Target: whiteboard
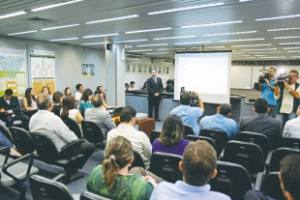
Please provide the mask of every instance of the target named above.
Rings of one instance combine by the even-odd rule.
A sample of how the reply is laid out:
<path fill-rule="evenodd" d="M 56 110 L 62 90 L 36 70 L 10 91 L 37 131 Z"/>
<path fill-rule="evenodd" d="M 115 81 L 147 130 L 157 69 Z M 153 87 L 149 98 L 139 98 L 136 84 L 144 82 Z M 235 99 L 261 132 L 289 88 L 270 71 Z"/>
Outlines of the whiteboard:
<path fill-rule="evenodd" d="M 252 66 L 232 66 L 230 71 L 231 88 L 236 89 L 251 89 L 252 87 Z"/>

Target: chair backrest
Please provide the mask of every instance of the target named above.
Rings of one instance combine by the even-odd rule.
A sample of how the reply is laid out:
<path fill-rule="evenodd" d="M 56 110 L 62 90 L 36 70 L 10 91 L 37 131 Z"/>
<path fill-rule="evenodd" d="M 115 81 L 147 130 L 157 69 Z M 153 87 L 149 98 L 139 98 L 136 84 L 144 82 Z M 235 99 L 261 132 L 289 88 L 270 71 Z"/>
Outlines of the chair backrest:
<path fill-rule="evenodd" d="M 291 148 L 296 149 L 300 149 L 300 138 L 294 138 L 282 137 L 280 140 L 280 146 L 283 147 Z"/>
<path fill-rule="evenodd" d="M 250 190 L 252 187 L 251 179 L 246 169 L 242 166 L 241 165 L 228 162 L 221 161 L 217 161 L 217 163 L 218 175 L 212 180 L 210 182 L 212 189 L 212 190 L 224 193 L 228 195 L 233 199 L 231 200 L 240 200 L 244 198 L 244 193 L 245 195 L 246 191 Z"/>
<path fill-rule="evenodd" d="M 203 130 L 205 129 L 201 130 L 200 135 L 203 136 L 209 137 L 213 139 L 215 142 L 218 155 L 219 154 L 225 146 L 228 140 L 229 140 L 228 135 L 224 132 L 220 131 L 208 130 Z"/>
<path fill-rule="evenodd" d="M 182 156 L 166 153 L 158 152 L 156 152 L 152 154 L 150 164 L 150 171 L 167 181 L 171 182 L 175 182 L 182 179 L 182 173 L 179 169 L 178 164 L 181 159 L 182 161 Z"/>
<path fill-rule="evenodd" d="M 29 132 L 22 128 L 18 127 L 11 126 L 9 129 L 13 138 L 15 147 L 16 147 L 19 152 L 24 155 L 25 154 L 34 152 L 35 148 L 35 146 L 32 139 L 30 134 L 29 133 Z"/>
<path fill-rule="evenodd" d="M 283 194 L 280 186 L 279 173 L 280 172 L 271 172 L 273 173 L 269 173 L 264 179 L 260 188 L 260 192 L 261 191 L 265 194 L 275 199 L 285 199 L 284 195 Z"/>
<path fill-rule="evenodd" d="M 73 198 L 68 189 L 65 185 L 59 182 L 49 179 L 37 175 L 33 175 L 29 180 L 32 194 L 34 200 L 73 200 Z"/>
<path fill-rule="evenodd" d="M 4 125 L 0 124 L 0 131 L 13 143 L 14 143 L 13 138 L 8 127 L 7 127 L 3 124 Z"/>
<path fill-rule="evenodd" d="M 40 157 L 40 159 L 46 162 L 52 162 L 58 159 L 59 159 L 59 153 L 54 144 L 50 139 L 45 136 L 38 133 L 31 133 L 32 138 L 37 152 Z"/>
<path fill-rule="evenodd" d="M 134 160 L 132 164 L 131 165 L 132 169 L 134 167 L 140 167 L 145 168 L 145 165 L 143 160 L 141 156 L 138 152 L 134 151 Z"/>
<path fill-rule="evenodd" d="M 244 142 L 232 140 L 226 144 L 223 157 L 222 160 L 239 164 L 246 168 L 247 170 L 250 174 L 254 174 L 263 171 L 265 166 L 265 161 L 264 156 L 259 146 L 255 144 L 247 142 Z"/>
<path fill-rule="evenodd" d="M 189 135 L 184 138 L 190 141 L 193 141 L 202 140 L 206 141 L 215 148 L 216 151 L 216 146 L 215 142 L 212 138 L 204 136 L 197 136 L 193 135 Z"/>
<path fill-rule="evenodd" d="M 185 136 L 190 135 L 195 135 L 195 134 L 192 128 L 189 126 L 184 125 L 184 134 Z"/>
<path fill-rule="evenodd" d="M 152 131 L 151 135 L 150 136 L 150 142 L 153 143 L 155 139 L 159 138 L 159 137 L 161 133 L 160 131 Z"/>
<path fill-rule="evenodd" d="M 81 193 L 80 200 L 113 200 L 111 199 L 97 195 L 90 192 L 84 191 L 86 192 Z"/>
<path fill-rule="evenodd" d="M 63 119 L 64 122 L 68 127 L 71 131 L 73 131 L 78 138 L 82 138 L 82 132 L 80 127 L 77 122 L 72 119 L 71 119 L 67 117 Z"/>
<path fill-rule="evenodd" d="M 22 128 L 26 130 L 29 130 L 29 123 L 30 119 L 27 115 L 23 114 L 21 115 L 17 115 L 12 118 L 11 126 L 12 124 L 12 126 L 16 126 Z"/>
<path fill-rule="evenodd" d="M 104 142 L 104 136 L 101 130 L 96 123 L 89 121 L 82 121 L 82 129 L 84 138 L 88 140 L 90 142 L 97 145 L 98 144 L 100 144 Z"/>
<path fill-rule="evenodd" d="M 243 131 L 239 134 L 236 135 L 238 136 L 234 139 L 241 141 L 248 142 L 256 144 L 260 147 L 264 154 L 265 158 L 267 157 L 268 152 L 270 149 L 270 143 L 268 137 L 266 135 L 259 133 L 244 131 Z"/>
<path fill-rule="evenodd" d="M 280 170 L 280 161 L 286 156 L 291 154 L 295 154 L 300 155 L 300 150 L 298 149 L 294 149 L 283 147 L 281 148 L 279 148 L 274 151 L 271 156 L 269 168 L 270 171 L 275 172 Z"/>

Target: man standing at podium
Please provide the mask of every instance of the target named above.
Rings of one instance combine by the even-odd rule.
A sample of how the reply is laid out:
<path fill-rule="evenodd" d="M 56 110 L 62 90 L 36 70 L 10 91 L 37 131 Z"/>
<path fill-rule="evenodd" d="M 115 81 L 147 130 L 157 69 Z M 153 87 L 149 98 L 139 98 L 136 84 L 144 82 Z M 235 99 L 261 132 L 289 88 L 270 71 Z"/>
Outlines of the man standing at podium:
<path fill-rule="evenodd" d="M 148 96 L 148 113 L 149 117 L 152 117 L 153 115 L 153 108 L 154 106 L 155 114 L 155 120 L 159 121 L 159 105 L 161 98 L 161 94 L 163 90 L 162 78 L 157 77 L 157 71 L 156 69 L 152 69 L 152 77 L 151 77 L 147 80 Z"/>

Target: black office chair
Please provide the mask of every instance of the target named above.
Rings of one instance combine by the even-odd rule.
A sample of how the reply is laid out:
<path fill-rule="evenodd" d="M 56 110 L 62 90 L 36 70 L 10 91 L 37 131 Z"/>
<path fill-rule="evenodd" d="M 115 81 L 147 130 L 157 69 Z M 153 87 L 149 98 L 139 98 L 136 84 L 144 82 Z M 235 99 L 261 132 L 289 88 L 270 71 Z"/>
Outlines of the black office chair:
<path fill-rule="evenodd" d="M 78 138 L 82 138 L 82 132 L 80 127 L 77 122 L 72 119 L 71 119 L 67 117 L 65 118 L 63 118 L 64 123 L 66 124 L 71 131 L 73 131 Z"/>
<path fill-rule="evenodd" d="M 97 124 L 93 122 L 89 121 L 82 121 L 82 129 L 84 138 L 88 140 L 90 142 L 96 145 L 96 146 L 100 146 L 103 150 L 105 146 L 105 138 L 101 130 Z"/>
<path fill-rule="evenodd" d="M 82 191 L 80 198 L 80 200 L 113 200 L 111 199 L 97 195 L 87 191 L 83 192 Z"/>
<path fill-rule="evenodd" d="M 10 141 L 10 142 L 14 143 L 13 138 L 8 127 L 7 127 L 3 124 L 4 125 L 0 124 L 0 130 Z"/>
<path fill-rule="evenodd" d="M 23 155 L 29 153 L 33 153 L 35 149 L 35 147 L 30 134 L 25 129 L 18 127 L 13 126 L 9 128 L 10 131 L 14 141 L 14 144 L 17 150 Z"/>
<path fill-rule="evenodd" d="M 67 187 L 63 184 L 54 180 L 49 179 L 36 175 L 34 175 L 29 179 L 31 191 L 32 192 L 33 200 L 74 200 L 72 196 Z"/>
<path fill-rule="evenodd" d="M 131 168 L 136 167 L 141 167 L 145 169 L 145 165 L 143 160 L 141 156 L 138 152 L 134 151 L 134 160 L 132 164 L 131 163 Z"/>
<path fill-rule="evenodd" d="M 151 145 L 153 143 L 155 139 L 159 138 L 159 137 L 161 133 L 160 131 L 152 131 L 151 136 L 150 134 L 150 139 Z"/>
<path fill-rule="evenodd" d="M 200 135 L 203 136 L 205 136 L 213 139 L 215 142 L 218 155 L 219 155 L 225 146 L 227 142 L 229 139 L 226 133 L 221 131 L 208 130 L 204 130 L 204 129 L 200 131 Z"/>
<path fill-rule="evenodd" d="M 178 164 L 181 159 L 182 161 L 182 157 L 177 155 L 166 153 L 158 152 L 156 152 L 152 154 L 150 164 L 150 171 L 167 181 L 171 182 L 175 182 L 182 179 L 182 173 L 179 169 L 179 168 Z"/>
<path fill-rule="evenodd" d="M 58 151 L 55 146 L 53 142 L 45 136 L 38 133 L 31 133 L 33 140 L 35 144 L 36 150 L 39 156 L 39 159 L 47 163 L 56 165 L 64 168 L 66 173 L 62 178 L 63 178 L 65 182 L 72 180 L 72 176 L 76 174 L 77 174 L 78 170 L 82 168 L 85 163 L 84 155 L 80 153 L 80 147 L 82 142 L 81 140 L 77 140 L 64 146 L 61 151 L 60 154 Z M 75 177 L 78 178 L 80 177 Z"/>
<path fill-rule="evenodd" d="M 270 143 L 268 137 L 266 135 L 259 133 L 244 131 L 243 131 L 236 135 L 238 136 L 234 139 L 236 140 L 253 143 L 259 146 L 263 152 L 263 153 L 265 157 L 266 158 L 270 149 Z"/>
<path fill-rule="evenodd" d="M 16 126 L 24 129 L 28 131 L 29 129 L 29 123 L 30 119 L 27 115 L 23 114 L 18 114 L 13 117 L 10 125 L 12 126 Z"/>
<path fill-rule="evenodd" d="M 218 172 L 217 177 L 210 181 L 211 186 L 213 191 L 216 191 L 224 193 L 230 196 L 232 200 L 239 200 L 243 199 L 245 192 L 253 188 L 252 187 L 251 179 L 246 169 L 242 166 L 241 165 L 228 162 L 221 161 L 217 161 L 217 166 Z"/>
<path fill-rule="evenodd" d="M 192 128 L 189 126 L 184 125 L 184 135 L 186 136 L 191 135 L 195 135 L 195 134 Z"/>
<path fill-rule="evenodd" d="M 272 172 L 266 176 L 262 182 L 262 184 L 260 188 L 260 191 L 269 196 L 275 199 L 281 199 L 281 200 L 285 199 L 284 195 L 283 194 L 280 186 L 279 173 L 277 172 Z"/>
<path fill-rule="evenodd" d="M 222 158 L 222 160 L 239 164 L 246 168 L 249 173 L 252 174 L 256 174 L 256 173 L 264 171 L 265 167 L 265 159 L 263 153 L 261 149 L 258 145 L 251 143 L 232 140 L 226 144 L 224 151 L 224 154 Z"/>
<path fill-rule="evenodd" d="M 184 138 L 190 141 L 193 141 L 202 140 L 206 141 L 215 148 L 216 151 L 216 146 L 215 142 L 212 138 L 204 136 L 197 136 L 193 135 L 189 135 Z"/>
<path fill-rule="evenodd" d="M 279 145 L 280 147 L 284 147 L 296 149 L 300 149 L 300 138 L 293 138 L 283 137 L 280 139 L 280 143 Z"/>
<path fill-rule="evenodd" d="M 292 154 L 296 154 L 300 155 L 300 150 L 298 149 L 293 149 L 284 147 L 276 149 L 273 153 L 272 153 L 269 165 L 269 171 L 274 172 L 276 172 L 280 170 L 280 161 L 286 156 Z"/>

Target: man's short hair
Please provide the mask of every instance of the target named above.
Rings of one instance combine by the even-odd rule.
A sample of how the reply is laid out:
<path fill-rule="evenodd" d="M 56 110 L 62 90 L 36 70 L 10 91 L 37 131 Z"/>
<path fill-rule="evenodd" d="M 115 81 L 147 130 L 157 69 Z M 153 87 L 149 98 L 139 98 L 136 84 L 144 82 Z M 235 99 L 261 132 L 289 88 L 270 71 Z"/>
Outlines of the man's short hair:
<path fill-rule="evenodd" d="M 82 85 L 82 83 L 81 85 L 80 83 L 76 85 L 76 90 L 78 91 Z"/>
<path fill-rule="evenodd" d="M 232 106 L 229 104 L 222 104 L 221 103 L 219 112 L 221 115 L 228 116 L 228 114 L 232 113 Z"/>
<path fill-rule="evenodd" d="M 295 199 L 300 199 L 300 192 L 299 188 L 300 182 L 300 155 L 293 154 L 287 156 L 283 159 L 281 160 L 280 165 L 280 173 L 284 188 L 284 190 L 288 191 L 292 196 Z"/>
<path fill-rule="evenodd" d="M 216 160 L 217 162 L 217 157 L 216 153 L 214 149 L 209 143 L 205 141 L 200 140 L 195 142 L 190 142 L 186 147 L 183 156 L 183 162 L 184 168 L 183 172 L 186 183 L 197 186 L 201 186 L 206 184 L 210 181 L 212 173 L 216 169 L 217 165 Z"/>
<path fill-rule="evenodd" d="M 297 70 L 293 69 L 289 71 L 289 73 L 293 73 L 297 74 L 297 77 L 299 77 L 299 72 Z"/>
<path fill-rule="evenodd" d="M 120 121 L 123 122 L 127 123 L 131 121 L 131 119 L 135 117 L 136 116 L 136 112 L 134 108 L 130 106 L 127 106 L 123 108 L 120 113 Z"/>
<path fill-rule="evenodd" d="M 135 81 L 130 81 L 130 85 L 135 84 Z"/>
<path fill-rule="evenodd" d="M 191 98 L 192 100 L 190 93 L 186 92 L 183 92 L 180 97 L 180 103 L 183 105 L 191 105 Z"/>
<path fill-rule="evenodd" d="M 256 100 L 254 106 L 256 113 L 261 113 L 259 114 L 267 113 L 268 109 L 268 104 L 266 100 L 262 98 L 260 98 Z"/>
<path fill-rule="evenodd" d="M 13 94 L 13 90 L 11 89 L 6 89 L 4 93 L 6 96 L 12 96 Z"/>
<path fill-rule="evenodd" d="M 97 108 L 101 106 L 102 104 L 103 106 L 103 100 L 100 96 L 99 94 L 95 95 L 94 95 L 92 99 L 92 103 L 95 108 Z"/>
<path fill-rule="evenodd" d="M 276 72 L 276 68 L 272 66 L 268 68 L 274 70 L 274 72 Z"/>
<path fill-rule="evenodd" d="M 52 101 L 50 96 L 46 94 L 40 94 L 37 99 L 37 106 L 39 110 L 46 110 L 52 105 Z"/>

